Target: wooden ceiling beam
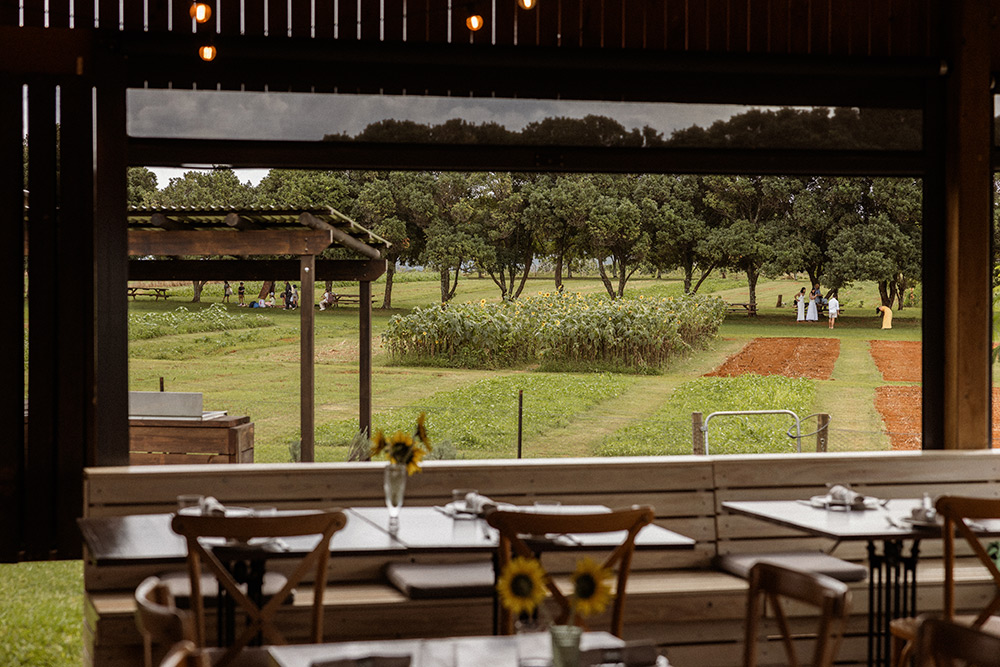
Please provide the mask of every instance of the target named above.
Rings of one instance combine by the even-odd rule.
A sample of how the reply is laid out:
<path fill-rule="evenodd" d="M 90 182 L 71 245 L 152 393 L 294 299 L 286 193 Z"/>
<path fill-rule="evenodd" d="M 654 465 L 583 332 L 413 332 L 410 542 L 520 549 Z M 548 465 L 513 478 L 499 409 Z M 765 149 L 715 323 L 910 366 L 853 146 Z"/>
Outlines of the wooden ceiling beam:
<path fill-rule="evenodd" d="M 606 148 L 602 147 L 552 147 L 342 142 L 248 141 L 223 140 L 131 138 L 129 142 L 129 164 L 136 166 L 177 166 L 189 163 L 224 163 L 243 168 L 427 170 L 632 173 L 767 174 L 918 176 L 927 168 L 927 159 L 923 151 L 878 151 L 799 149 Z"/>
<path fill-rule="evenodd" d="M 151 260 L 130 259 L 128 271 L 129 280 L 230 280 L 234 279 L 251 280 L 298 280 L 300 276 L 300 263 L 298 259 L 288 260 Z M 339 260 L 317 259 L 315 263 L 315 281 L 374 281 L 386 271 L 386 260 Z"/>
<path fill-rule="evenodd" d="M 160 231 L 128 230 L 128 255 L 133 256 L 160 255 L 194 255 L 199 256 L 222 255 L 318 255 L 334 241 L 330 231 L 296 229 L 292 230 L 228 231 L 217 232 L 209 231 Z"/>

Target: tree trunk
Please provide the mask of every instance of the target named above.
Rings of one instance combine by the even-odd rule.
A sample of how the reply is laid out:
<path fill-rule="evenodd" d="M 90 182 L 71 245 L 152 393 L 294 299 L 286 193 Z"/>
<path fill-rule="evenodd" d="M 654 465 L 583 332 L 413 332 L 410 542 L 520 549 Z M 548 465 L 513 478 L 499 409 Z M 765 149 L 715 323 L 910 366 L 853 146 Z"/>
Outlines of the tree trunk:
<path fill-rule="evenodd" d="M 258 295 L 257 299 L 265 299 L 268 297 L 271 287 L 273 283 L 267 281 L 263 281 L 261 289 Z"/>
<path fill-rule="evenodd" d="M 759 271 L 752 267 L 748 267 L 746 271 L 747 275 L 749 294 L 750 312 L 756 312 L 756 287 L 759 277 Z"/>
<path fill-rule="evenodd" d="M 442 268 L 439 270 L 440 280 L 441 303 L 447 303 L 449 299 L 449 285 L 450 281 L 449 270 L 448 268 Z"/>
<path fill-rule="evenodd" d="M 523 272 L 516 290 L 512 290 L 513 292 L 511 298 L 514 299 L 518 298 L 521 294 L 526 284 L 529 274 L 531 264 L 531 260 L 525 263 Z"/>
<path fill-rule="evenodd" d="M 878 288 L 880 297 L 881 305 L 890 307 L 891 308 L 893 300 L 893 295 L 889 292 L 890 281 L 879 280 L 878 283 Z"/>
<path fill-rule="evenodd" d="M 699 279 L 695 285 L 691 293 L 697 293 L 698 290 L 703 283 L 715 268 L 715 266 L 713 263 L 707 270 L 703 270 Z"/>
<path fill-rule="evenodd" d="M 693 266 L 689 265 L 684 267 L 684 275 L 683 288 L 684 294 L 690 294 L 692 286 Z"/>
<path fill-rule="evenodd" d="M 556 258 L 555 273 L 555 286 L 556 290 L 561 289 L 562 285 L 563 259 L 563 254 L 559 253 Z"/>
<path fill-rule="evenodd" d="M 395 261 L 387 262 L 386 279 L 383 302 L 381 308 L 383 309 L 387 309 L 391 308 L 391 295 L 395 270 Z"/>
<path fill-rule="evenodd" d="M 207 281 L 193 281 L 193 294 L 192 303 L 201 302 L 201 295 L 204 285 L 207 284 Z"/>
<path fill-rule="evenodd" d="M 616 299 L 616 296 L 613 285 L 606 272 L 603 261 L 598 260 L 598 268 L 601 279 L 607 292 L 612 299 Z"/>
<path fill-rule="evenodd" d="M 908 287 L 908 282 L 903 274 L 898 274 L 896 282 L 897 286 L 897 310 L 902 311 L 904 307 L 904 300 L 906 288 Z"/>

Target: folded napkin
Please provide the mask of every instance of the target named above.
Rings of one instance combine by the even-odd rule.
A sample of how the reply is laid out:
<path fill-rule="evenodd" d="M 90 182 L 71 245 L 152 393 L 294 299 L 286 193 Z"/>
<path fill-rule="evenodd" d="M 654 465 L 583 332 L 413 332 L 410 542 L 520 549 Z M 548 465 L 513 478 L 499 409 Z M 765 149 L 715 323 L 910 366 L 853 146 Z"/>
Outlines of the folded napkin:
<path fill-rule="evenodd" d="M 498 508 L 498 503 L 487 497 L 474 492 L 470 492 L 465 496 L 466 507 L 467 511 L 479 515 L 483 515 Z"/>
<path fill-rule="evenodd" d="M 411 663 L 411 656 L 368 656 L 367 657 L 342 659 L 320 660 L 311 662 L 311 667 L 409 667 Z"/>
<path fill-rule="evenodd" d="M 856 492 L 845 485 L 836 484 L 829 487 L 828 498 L 834 503 L 855 507 L 864 507 L 867 498 L 862 494 Z"/>
<path fill-rule="evenodd" d="M 213 496 L 207 496 L 202 499 L 200 503 L 200 508 L 202 516 L 226 516 L 226 509 L 224 505 Z"/>

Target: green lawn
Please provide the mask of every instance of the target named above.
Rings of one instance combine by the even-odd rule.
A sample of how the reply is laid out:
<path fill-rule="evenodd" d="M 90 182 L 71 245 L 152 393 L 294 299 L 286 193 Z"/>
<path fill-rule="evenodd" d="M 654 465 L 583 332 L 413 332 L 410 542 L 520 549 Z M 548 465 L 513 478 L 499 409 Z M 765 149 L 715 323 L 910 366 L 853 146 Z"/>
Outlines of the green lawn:
<path fill-rule="evenodd" d="M 824 324 L 797 324 L 792 307 L 775 308 L 778 293 L 786 303 L 802 281 L 776 280 L 758 284 L 759 318 L 729 316 L 711 350 L 697 351 L 654 376 L 629 377 L 612 393 L 591 398 L 593 389 L 580 391 L 580 376 L 593 376 L 582 384 L 597 387 L 608 383 L 596 374 L 541 373 L 530 368 L 490 371 L 429 367 L 399 367 L 379 346 L 377 336 L 393 314 L 439 300 L 439 283 L 424 276 L 405 274 L 393 287 L 393 312 L 374 310 L 373 427 L 395 428 L 425 410 L 435 439 L 446 444 L 444 455 L 462 457 L 511 457 L 516 436 L 518 390 L 524 390 L 524 451 L 526 456 L 573 456 L 594 454 L 608 438 L 620 440 L 630 427 L 668 403 L 673 389 L 713 368 L 745 342 L 757 336 L 834 336 L 843 340 L 850 362 L 841 362 L 832 380 L 818 383 L 808 411 L 832 413 L 838 428 L 837 413 L 844 413 L 854 444 L 831 442 L 833 448 L 884 448 L 879 417 L 870 406 L 874 387 L 881 383 L 867 354 L 866 340 L 876 338 L 919 340 L 919 308 L 898 312 L 893 331 L 881 332 L 874 311 L 858 304 L 878 301 L 873 284 L 845 290 L 846 310 L 832 334 Z M 167 390 L 203 392 L 206 408 L 250 415 L 255 424 L 255 461 L 290 461 L 298 439 L 299 312 L 274 309 L 260 311 L 276 325 L 265 328 L 177 335 L 132 342 L 130 349 L 130 388 L 153 390 L 163 376 Z M 349 442 L 357 427 L 358 375 L 357 308 L 344 308 L 316 314 L 316 411 L 318 460 L 345 460 Z M 191 288 L 182 285 L 171 290 L 177 295 L 170 303 L 142 300 L 131 303 L 133 313 L 203 308 L 221 300 L 220 287 L 212 284 L 206 288 L 201 305 L 183 301 Z M 499 300 L 499 291 L 488 278 L 462 277 L 456 301 Z M 629 293 L 657 296 L 681 293 L 680 279 L 632 279 Z M 731 301 L 747 300 L 746 284 L 739 275 L 711 279 L 703 286 Z M 569 292 L 603 293 L 603 287 L 597 278 L 576 278 L 565 282 Z M 530 279 L 525 293 L 552 291 L 552 278 Z M 491 398 L 488 407 L 475 402 L 486 387 Z M 667 443 L 662 452 L 684 450 L 678 443 Z M 230 312 L 259 313 L 229 305 Z M 849 409 L 838 409 L 840 400 L 849 401 Z M 376 282 L 374 293 L 381 298 L 382 285 Z M 254 294 L 257 286 L 249 284 L 247 293 Z"/>

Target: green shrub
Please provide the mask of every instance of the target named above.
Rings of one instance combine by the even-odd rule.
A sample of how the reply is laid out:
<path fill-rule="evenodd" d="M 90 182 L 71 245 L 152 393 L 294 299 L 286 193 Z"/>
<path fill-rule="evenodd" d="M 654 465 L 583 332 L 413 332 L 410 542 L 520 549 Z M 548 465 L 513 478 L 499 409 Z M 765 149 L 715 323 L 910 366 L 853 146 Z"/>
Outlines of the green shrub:
<path fill-rule="evenodd" d="M 725 303 L 719 298 L 696 295 L 679 297 L 608 299 L 602 296 L 587 296 L 555 292 L 498 303 L 481 302 L 417 308 L 407 315 L 393 317 L 382 335 L 383 344 L 398 360 L 410 363 L 440 363 L 468 367 L 509 367 L 532 362 L 556 361 L 612 364 L 635 370 L 662 367 L 673 357 L 714 337 L 725 316 Z"/>
<path fill-rule="evenodd" d="M 223 304 L 213 304 L 208 308 L 192 311 L 182 306 L 171 312 L 129 313 L 128 320 L 129 340 L 145 340 L 169 335 L 233 330 L 273 326 L 273 322 L 268 318 L 259 314 L 230 314 Z"/>
<path fill-rule="evenodd" d="M 814 381 L 786 377 L 747 374 L 733 377 L 702 377 L 680 385 L 673 393 L 668 403 L 650 418 L 622 429 L 608 436 L 595 453 L 604 456 L 621 456 L 683 454 L 692 454 L 692 412 L 702 412 L 705 418 L 712 412 L 724 411 L 789 409 L 804 419 L 813 404 L 816 390 Z M 709 431 L 711 454 L 782 452 L 796 452 L 795 440 L 785 435 L 795 421 L 788 415 L 756 415 L 752 416 L 728 416 L 712 418 Z"/>

